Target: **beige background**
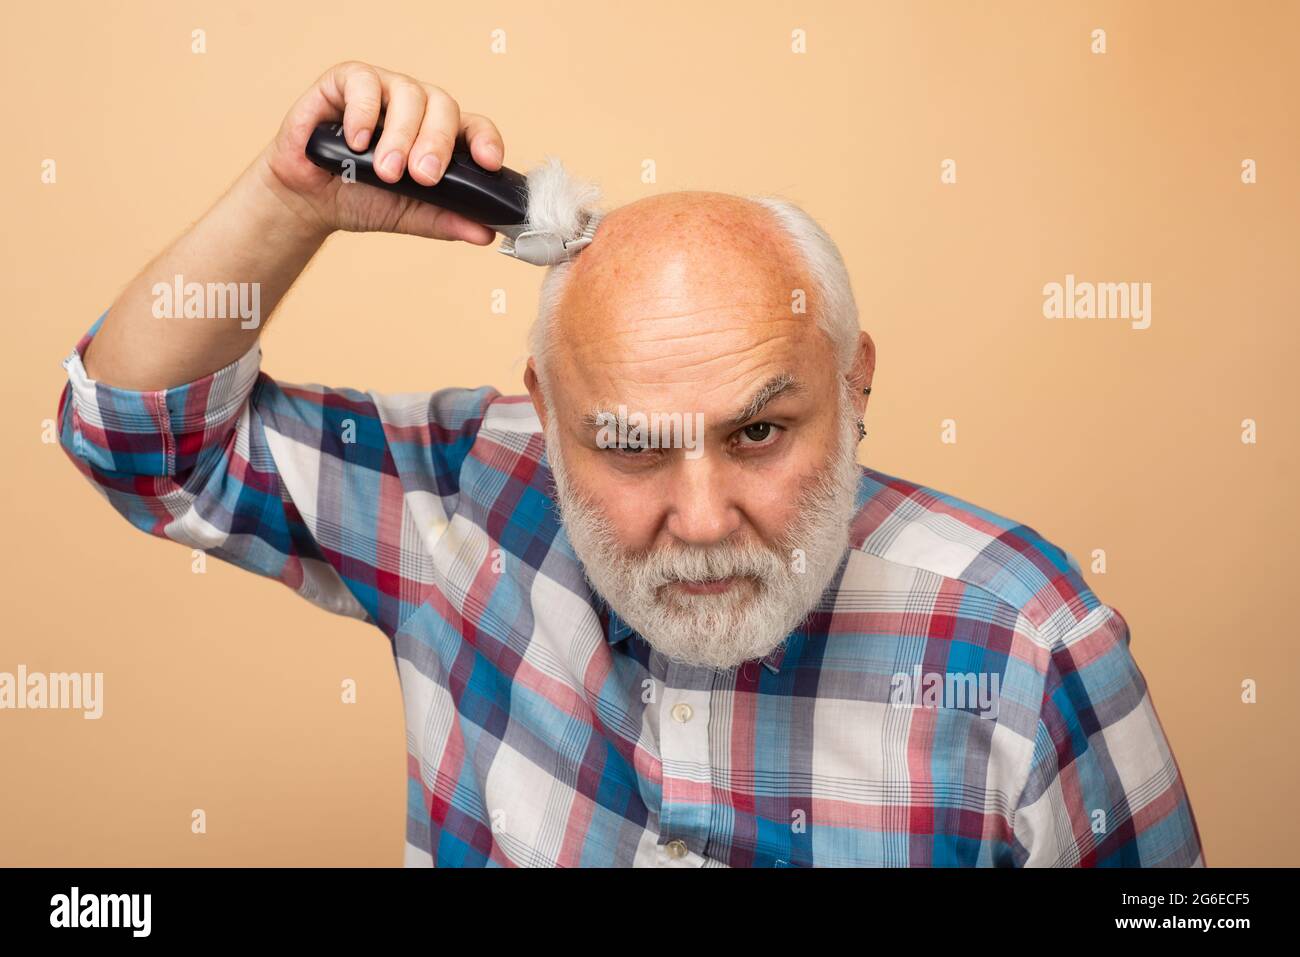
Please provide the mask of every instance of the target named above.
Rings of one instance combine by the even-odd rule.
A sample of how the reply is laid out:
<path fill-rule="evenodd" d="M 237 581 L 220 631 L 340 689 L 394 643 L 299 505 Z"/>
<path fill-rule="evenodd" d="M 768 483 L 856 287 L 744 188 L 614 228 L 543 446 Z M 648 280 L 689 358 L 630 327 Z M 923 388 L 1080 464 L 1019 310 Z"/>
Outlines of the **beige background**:
<path fill-rule="evenodd" d="M 405 757 L 399 690 L 386 642 L 377 630 L 320 612 L 280 586 L 215 562 L 193 575 L 189 551 L 131 530 L 77 474 L 59 447 L 40 441 L 64 380 L 59 362 L 132 274 L 210 204 L 275 130 L 285 109 L 325 66 L 348 57 L 368 60 L 430 80 L 498 122 L 517 170 L 553 153 L 603 184 L 611 203 L 683 187 L 787 194 L 817 216 L 840 243 L 879 356 L 864 461 L 1026 522 L 1084 562 L 1104 547 L 1109 573 L 1087 575 L 1098 595 L 1121 610 L 1187 781 L 1211 865 L 1300 863 L 1295 811 L 1296 629 L 1284 603 L 1294 596 L 1297 449 L 1295 373 L 1300 206 L 1298 3 L 961 3 L 313 3 L 46 3 L 7 8 L 1 44 L 7 149 L 0 151 L 6 344 L 0 381 L 2 670 L 105 672 L 105 716 L 96 723 L 69 712 L 0 711 L 0 864 L 400 864 L 403 834 Z M 487 251 L 397 236 L 336 237 L 283 305 L 264 340 L 265 370 L 282 379 L 400 391 L 488 383 L 516 392 L 540 272 Z M 1041 286 L 1069 273 L 1085 280 L 1153 282 L 1153 326 L 1043 319 Z M 492 289 L 508 289 L 509 315 L 489 313 Z M 340 681 L 359 682 L 359 704 L 340 704 Z M 1239 441 L 1244 417 L 1259 421 L 1258 445 Z M 1258 704 L 1239 702 L 1243 678 L 1259 681 Z M 191 809 L 206 809 L 208 834 L 190 834 Z M 1091 29 L 1107 30 L 1108 53 L 1089 53 Z M 940 443 L 942 419 L 958 420 L 958 444 Z M 957 185 L 939 183 L 942 159 L 957 160 Z M 789 52 L 793 28 L 808 31 L 808 54 Z M 1257 160 L 1259 183 L 1241 184 L 1242 159 Z M 494 28 L 507 31 L 507 54 L 488 51 Z M 192 29 L 207 31 L 207 53 L 190 53 Z M 57 160 L 57 184 L 39 182 L 45 158 Z M 657 162 L 658 184 L 639 181 L 644 159 Z"/>

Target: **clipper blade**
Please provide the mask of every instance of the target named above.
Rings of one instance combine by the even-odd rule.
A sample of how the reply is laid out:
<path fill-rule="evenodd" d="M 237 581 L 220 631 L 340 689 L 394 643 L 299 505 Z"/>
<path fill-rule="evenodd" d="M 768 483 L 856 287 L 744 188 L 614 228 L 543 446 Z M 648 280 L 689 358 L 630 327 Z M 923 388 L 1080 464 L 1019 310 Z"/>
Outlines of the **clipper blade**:
<path fill-rule="evenodd" d="M 582 232 L 576 237 L 566 241 L 557 233 L 545 230 L 525 230 L 514 236 L 505 235 L 498 252 L 538 266 L 550 266 L 571 260 L 590 243 L 603 216 L 601 212 L 588 212 Z"/>

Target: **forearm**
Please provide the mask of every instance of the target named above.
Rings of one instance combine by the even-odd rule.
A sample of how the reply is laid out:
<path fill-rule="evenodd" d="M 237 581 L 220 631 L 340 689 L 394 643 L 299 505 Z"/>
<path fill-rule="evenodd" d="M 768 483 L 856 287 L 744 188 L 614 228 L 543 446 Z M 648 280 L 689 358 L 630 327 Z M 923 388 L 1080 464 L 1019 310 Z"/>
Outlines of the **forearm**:
<path fill-rule="evenodd" d="M 175 388 L 218 371 L 249 351 L 275 307 L 333 229 L 394 232 L 487 245 L 495 238 L 491 229 L 446 209 L 356 183 L 341 190 L 341 182 L 313 164 L 304 153 L 308 138 L 318 122 L 342 120 L 351 144 L 360 150 L 383 122 L 375 154 L 399 161 L 380 177 L 395 183 L 406 169 L 422 185 L 433 185 L 450 163 L 453 144 L 463 136 L 478 163 L 488 170 L 499 170 L 505 148 L 499 133 L 487 117 L 463 112 L 447 92 L 404 75 L 350 60 L 328 69 L 291 108 L 272 143 L 198 222 L 132 280 L 113 305 L 81 357 L 86 376 L 105 385 L 142 392 Z M 255 303 L 254 316 L 241 314 Z"/>
<path fill-rule="evenodd" d="M 261 155 L 203 217 L 135 277 L 116 300 L 83 358 L 88 376 L 119 388 L 153 390 L 175 387 L 216 371 L 238 358 L 252 346 L 275 307 L 331 231 L 308 207 L 279 186 Z M 176 300 L 177 283 L 183 294 L 189 283 L 221 285 L 220 297 L 211 301 L 220 308 L 210 310 L 208 297 L 190 307 L 201 316 L 186 318 L 186 296 Z M 229 308 L 230 298 L 217 301 L 232 282 L 243 295 L 242 306 L 257 305 L 251 317 Z"/>

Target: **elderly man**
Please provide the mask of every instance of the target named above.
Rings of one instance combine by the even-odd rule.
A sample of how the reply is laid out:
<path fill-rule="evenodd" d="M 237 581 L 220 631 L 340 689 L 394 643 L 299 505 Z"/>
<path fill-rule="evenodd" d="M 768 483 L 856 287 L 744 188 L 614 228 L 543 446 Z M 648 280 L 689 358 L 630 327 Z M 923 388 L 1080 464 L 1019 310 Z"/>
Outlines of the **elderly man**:
<path fill-rule="evenodd" d="M 331 68 L 291 110 L 274 142 L 204 217 L 131 283 L 65 362 L 70 381 L 59 407 L 62 442 L 79 468 L 135 526 L 279 580 L 324 609 L 373 622 L 391 640 L 403 692 L 409 750 L 408 865 L 701 866 L 1200 866 L 1204 861 L 1185 787 L 1128 644 L 1126 621 L 1088 589 L 1073 558 L 1026 527 L 955 498 L 856 464 L 875 363 L 835 244 L 791 204 L 704 192 L 658 195 L 607 213 L 588 249 L 547 274 L 522 397 L 456 387 L 412 396 L 284 384 L 259 372 L 261 321 L 160 319 L 158 283 L 252 283 L 269 312 L 332 231 L 386 230 L 487 245 L 492 230 L 430 205 L 330 177 L 304 158 L 304 141 L 317 122 L 342 118 L 347 143 L 363 149 L 387 108 L 375 158 L 381 179 L 436 183 L 458 135 L 482 167 L 500 168 L 504 145 L 491 121 L 461 109 L 440 89 L 358 62 Z"/>

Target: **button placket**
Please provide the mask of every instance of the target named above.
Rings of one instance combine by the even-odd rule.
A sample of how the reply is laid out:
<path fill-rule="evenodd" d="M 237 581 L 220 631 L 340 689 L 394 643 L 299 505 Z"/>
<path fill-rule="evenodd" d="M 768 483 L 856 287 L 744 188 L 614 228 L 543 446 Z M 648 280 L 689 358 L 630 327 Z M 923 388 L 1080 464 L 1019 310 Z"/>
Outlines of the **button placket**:
<path fill-rule="evenodd" d="M 660 706 L 660 739 L 663 774 L 663 797 L 660 812 L 661 841 L 659 855 L 662 866 L 698 867 L 704 864 L 703 850 L 709 834 L 712 778 L 709 744 L 710 687 L 700 687 L 699 672 L 669 664 Z"/>

